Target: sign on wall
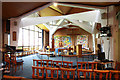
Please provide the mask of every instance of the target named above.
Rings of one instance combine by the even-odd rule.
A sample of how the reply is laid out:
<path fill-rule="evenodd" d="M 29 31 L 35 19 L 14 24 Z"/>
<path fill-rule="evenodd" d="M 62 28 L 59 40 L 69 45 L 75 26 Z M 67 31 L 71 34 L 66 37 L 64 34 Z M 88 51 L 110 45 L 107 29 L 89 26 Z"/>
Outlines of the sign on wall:
<path fill-rule="evenodd" d="M 13 31 L 13 41 L 16 41 L 16 31 Z"/>
<path fill-rule="evenodd" d="M 78 35 L 77 38 L 77 44 L 81 44 L 82 46 L 82 48 L 88 48 L 88 35 Z"/>
<path fill-rule="evenodd" d="M 54 42 L 55 48 L 66 47 L 70 47 L 71 45 L 71 37 L 69 36 L 61 36 L 57 35 L 59 36 L 54 36 Z"/>

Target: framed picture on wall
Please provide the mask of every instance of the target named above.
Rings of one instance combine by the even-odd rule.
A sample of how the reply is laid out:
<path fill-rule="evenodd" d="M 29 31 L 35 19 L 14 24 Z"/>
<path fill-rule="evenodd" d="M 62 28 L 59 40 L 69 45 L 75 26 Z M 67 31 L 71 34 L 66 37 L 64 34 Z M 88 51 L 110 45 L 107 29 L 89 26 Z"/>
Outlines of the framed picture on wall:
<path fill-rule="evenodd" d="M 16 31 L 13 31 L 13 41 L 16 41 Z"/>

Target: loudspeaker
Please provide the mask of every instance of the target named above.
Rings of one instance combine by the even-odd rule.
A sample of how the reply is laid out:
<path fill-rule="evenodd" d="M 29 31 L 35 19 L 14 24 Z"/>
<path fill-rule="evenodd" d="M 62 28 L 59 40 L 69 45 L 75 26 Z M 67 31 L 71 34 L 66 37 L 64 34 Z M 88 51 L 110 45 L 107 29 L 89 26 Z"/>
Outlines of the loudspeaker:
<path fill-rule="evenodd" d="M 100 52 L 102 53 L 98 53 L 98 60 L 102 60 L 100 61 L 105 60 L 105 52 Z"/>
<path fill-rule="evenodd" d="M 10 20 L 6 20 L 6 33 L 10 33 Z"/>

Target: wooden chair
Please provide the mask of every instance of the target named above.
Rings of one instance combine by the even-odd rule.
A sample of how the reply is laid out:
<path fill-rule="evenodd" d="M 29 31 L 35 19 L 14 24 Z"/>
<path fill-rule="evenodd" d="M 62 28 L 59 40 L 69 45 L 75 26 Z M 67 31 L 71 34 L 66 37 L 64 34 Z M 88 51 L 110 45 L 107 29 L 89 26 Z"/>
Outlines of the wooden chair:
<path fill-rule="evenodd" d="M 74 80 L 75 78 L 75 69 L 69 68 L 61 68 L 60 71 L 61 69 L 61 73 L 62 77 L 61 75 L 62 79 L 65 79 L 65 77 L 63 76 L 67 75 L 66 79 L 72 79 Z M 67 74 L 64 73 L 67 72 Z M 70 73 L 71 71 L 71 75 Z M 72 75 L 72 78 L 71 77 Z"/>
<path fill-rule="evenodd" d="M 73 66 L 73 62 L 65 61 L 63 61 L 63 68 L 72 68 Z"/>
<path fill-rule="evenodd" d="M 3 77 L 4 80 L 23 80 L 25 78 L 23 77 L 11 76 L 5 75 Z"/>
<path fill-rule="evenodd" d="M 115 80 L 120 80 L 120 75 L 119 77 L 120 71 L 116 70 L 110 70 L 110 80 L 112 80 L 112 76 L 114 73 L 114 76 Z"/>
<path fill-rule="evenodd" d="M 42 68 L 42 60 L 33 59 L 33 66 L 41 66 Z"/>
<path fill-rule="evenodd" d="M 33 78 L 41 79 L 42 78 L 43 80 L 44 76 L 44 67 L 34 66 L 32 66 L 32 74 L 33 72 L 32 77 Z M 41 77 L 40 74 L 40 73 L 42 73 Z"/>
<path fill-rule="evenodd" d="M 115 70 L 120 70 L 120 62 L 117 62 L 116 60 L 115 65 Z"/>
<path fill-rule="evenodd" d="M 49 63 L 51 68 L 52 66 L 52 60 L 43 60 L 43 67 L 48 67 L 49 67 Z M 46 65 L 47 66 L 45 66 L 45 65 Z"/>
<path fill-rule="evenodd" d="M 81 76 L 82 77 L 86 79 L 86 72 L 88 74 L 88 78 L 91 79 L 92 77 L 92 73 L 94 68 L 94 64 L 97 64 L 93 62 L 88 62 L 88 64 L 87 66 L 87 62 L 77 62 L 77 75 L 79 80 L 80 78 L 80 73 L 81 71 L 83 74 L 83 76 Z M 80 64 L 80 69 L 79 67 Z M 90 77 L 89 75 L 90 72 Z M 91 69 L 90 67 L 91 65 Z"/>
<path fill-rule="evenodd" d="M 62 67 L 62 61 L 53 61 L 53 67 L 60 68 Z"/>
<path fill-rule="evenodd" d="M 94 80 L 96 80 L 96 73 L 100 74 L 99 75 L 99 80 L 103 80 L 102 77 L 103 79 L 103 75 L 104 73 L 106 78 L 104 79 L 107 80 L 108 78 L 108 76 L 109 70 L 94 70 Z"/>
<path fill-rule="evenodd" d="M 77 69 L 85 69 L 87 68 L 87 62 L 77 62 Z M 80 68 L 79 67 L 80 64 Z"/>
<path fill-rule="evenodd" d="M 98 62 L 88 62 L 88 67 L 87 65 L 88 69 L 91 69 L 93 70 L 96 69 L 97 71 L 97 66 Z M 91 65 L 91 68 L 90 67 Z"/>
<path fill-rule="evenodd" d="M 23 68 L 23 60 L 19 59 L 21 60 L 16 60 L 16 56 L 15 55 L 11 55 L 11 62 L 14 68 L 14 64 L 15 66 L 15 73 L 18 65 L 20 69 L 20 65 L 22 65 L 22 70 Z"/>
<path fill-rule="evenodd" d="M 10 69 L 10 58 L 8 54 L 5 54 L 5 56 L 6 68 L 8 68 L 9 71 Z"/>
<path fill-rule="evenodd" d="M 58 79 L 58 72 L 59 68 L 55 68 L 47 67 L 45 68 L 46 72 L 46 79 Z M 54 74 L 55 76 L 54 71 L 57 71 L 57 73 L 55 77 Z M 50 73 L 51 76 L 49 76 Z M 50 71 L 49 73 L 47 72 Z"/>
<path fill-rule="evenodd" d="M 86 80 L 86 73 L 88 73 L 89 74 L 90 72 L 90 77 L 91 79 L 91 74 L 93 70 L 87 69 L 87 62 L 77 62 L 77 75 L 79 80 L 80 77 L 84 77 Z M 84 73 L 83 74 L 83 76 L 80 76 L 80 72 Z M 80 67 L 79 68 L 79 66 L 80 66 Z"/>
<path fill-rule="evenodd" d="M 90 79 L 91 80 L 92 78 L 92 74 L 93 70 L 89 69 L 78 69 L 77 72 L 78 79 L 80 79 L 80 77 L 84 78 L 85 79 Z M 84 73 L 83 74 L 83 76 L 80 76 L 80 72 Z M 88 73 L 89 75 L 90 72 L 90 77 L 88 74 L 88 77 L 85 76 L 87 76 L 86 73 Z"/>

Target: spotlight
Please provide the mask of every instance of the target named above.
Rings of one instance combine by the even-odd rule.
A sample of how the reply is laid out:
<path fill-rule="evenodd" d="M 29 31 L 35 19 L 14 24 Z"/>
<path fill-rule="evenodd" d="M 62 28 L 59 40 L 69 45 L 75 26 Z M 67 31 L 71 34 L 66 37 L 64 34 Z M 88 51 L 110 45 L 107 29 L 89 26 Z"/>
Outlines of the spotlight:
<path fill-rule="evenodd" d="M 58 4 L 58 3 L 54 2 L 53 4 L 56 8 Z"/>

